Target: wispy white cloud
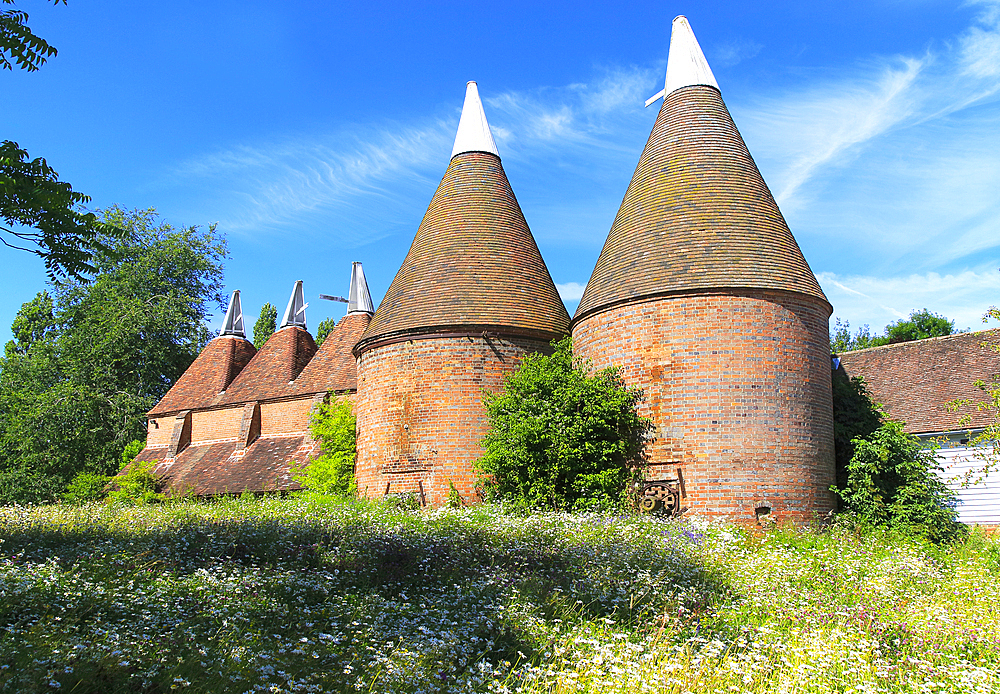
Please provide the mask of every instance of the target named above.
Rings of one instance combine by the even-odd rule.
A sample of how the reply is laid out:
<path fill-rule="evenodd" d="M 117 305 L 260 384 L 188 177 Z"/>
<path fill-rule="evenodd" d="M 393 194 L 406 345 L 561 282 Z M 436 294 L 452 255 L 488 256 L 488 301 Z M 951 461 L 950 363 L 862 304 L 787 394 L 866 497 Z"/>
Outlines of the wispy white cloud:
<path fill-rule="evenodd" d="M 565 283 L 557 283 L 556 286 L 558 293 L 564 302 L 574 302 L 578 301 L 582 298 L 586 285 L 575 282 L 569 282 Z"/>
<path fill-rule="evenodd" d="M 957 329 L 981 328 L 981 317 L 990 305 L 995 305 L 1000 294 L 1000 270 L 984 268 L 978 270 L 968 270 L 954 274 L 941 274 L 933 272 L 895 277 L 881 277 L 866 275 L 843 276 L 827 272 L 821 273 L 817 276 L 828 298 L 835 307 L 834 317 L 849 320 L 854 329 L 868 323 L 875 332 L 880 332 L 885 325 L 898 319 L 909 316 L 912 311 L 926 308 L 955 320 Z"/>
<path fill-rule="evenodd" d="M 762 44 L 746 39 L 736 39 L 715 45 L 708 51 L 710 63 L 714 66 L 720 68 L 732 67 L 759 54 L 763 48 Z"/>

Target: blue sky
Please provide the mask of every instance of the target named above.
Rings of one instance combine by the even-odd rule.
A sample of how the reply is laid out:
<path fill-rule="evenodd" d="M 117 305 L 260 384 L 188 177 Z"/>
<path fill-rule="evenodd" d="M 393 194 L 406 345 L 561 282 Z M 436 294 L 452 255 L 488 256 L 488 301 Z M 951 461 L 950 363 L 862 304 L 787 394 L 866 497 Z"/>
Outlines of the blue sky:
<path fill-rule="evenodd" d="M 240 290 L 249 327 L 266 300 L 283 309 L 295 280 L 304 279 L 311 328 L 325 317 L 343 315 L 344 305 L 317 300 L 318 292 L 346 295 L 352 261 L 362 261 L 376 305 L 396 273 L 448 161 L 468 80 L 476 80 L 506 170 L 536 240 L 571 313 L 576 307 L 655 119 L 658 105 L 644 110 L 642 101 L 662 88 L 671 19 L 686 14 L 719 81 L 724 99 L 838 317 L 877 329 L 924 306 L 955 319 L 958 328 L 978 327 L 985 309 L 1000 299 L 1000 2 L 947 3 L 926 1 L 796 2 L 430 3 L 415 10 L 409 3 L 133 2 L 71 0 L 67 6 L 20 0 L 34 30 L 60 50 L 38 73 L 0 72 L 0 139 L 14 139 L 93 200 L 92 206 L 154 207 L 174 226 L 218 224 L 230 241 L 227 286 Z M 45 286 L 42 264 L 27 254 L 0 248 L 0 341 L 6 341 L 17 308 Z"/>

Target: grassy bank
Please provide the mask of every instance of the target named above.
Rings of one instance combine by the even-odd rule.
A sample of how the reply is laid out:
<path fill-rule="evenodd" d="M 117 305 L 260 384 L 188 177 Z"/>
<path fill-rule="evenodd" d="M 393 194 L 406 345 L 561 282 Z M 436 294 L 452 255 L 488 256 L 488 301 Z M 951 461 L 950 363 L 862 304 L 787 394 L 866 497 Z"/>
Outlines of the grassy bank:
<path fill-rule="evenodd" d="M 962 545 L 947 548 L 837 529 L 822 532 L 776 531 L 763 537 L 719 524 L 589 515 L 508 516 L 491 507 L 416 513 L 375 505 L 300 499 L 234 499 L 213 503 L 184 502 L 139 508 L 56 507 L 0 509 L 0 685 L 3 691 L 143 692 L 512 691 L 563 692 L 1000 692 L 1000 544 L 975 533 Z"/>

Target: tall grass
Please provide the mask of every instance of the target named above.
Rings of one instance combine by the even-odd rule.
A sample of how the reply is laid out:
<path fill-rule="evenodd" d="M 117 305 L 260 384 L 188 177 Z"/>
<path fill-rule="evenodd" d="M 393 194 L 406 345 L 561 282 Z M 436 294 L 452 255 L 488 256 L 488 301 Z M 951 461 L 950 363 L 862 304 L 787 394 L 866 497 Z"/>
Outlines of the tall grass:
<path fill-rule="evenodd" d="M 977 532 L 961 545 L 938 547 L 910 539 L 835 528 L 823 531 L 775 531 L 763 536 L 721 524 L 601 515 L 511 515 L 491 506 L 420 513 L 378 504 L 338 502 L 317 497 L 247 498 L 205 502 L 184 501 L 147 507 L 69 506 L 0 509 L 0 687 L 3 691 L 156 692 L 179 690 L 206 692 L 504 692 L 1000 692 L 1000 545 Z"/>

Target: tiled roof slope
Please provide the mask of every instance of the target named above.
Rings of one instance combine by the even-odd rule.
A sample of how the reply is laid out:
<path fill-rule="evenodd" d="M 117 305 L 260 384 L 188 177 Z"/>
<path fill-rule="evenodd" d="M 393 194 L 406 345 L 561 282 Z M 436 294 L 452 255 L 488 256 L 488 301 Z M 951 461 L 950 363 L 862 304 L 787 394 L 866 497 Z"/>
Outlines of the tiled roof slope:
<path fill-rule="evenodd" d="M 985 400 L 985 394 L 973 385 L 976 379 L 990 380 L 993 375 L 1000 373 L 1000 354 L 982 346 L 984 342 L 996 348 L 1000 343 L 1000 329 L 968 333 L 901 343 L 839 354 L 841 366 L 849 376 L 863 376 L 874 401 L 882 403 L 888 416 L 906 422 L 905 430 L 910 433 L 934 433 L 961 429 L 958 424 L 959 414 L 948 412 L 945 403 L 958 399 Z M 987 412 L 973 414 L 972 428 L 982 427 L 990 421 Z"/>
<path fill-rule="evenodd" d="M 354 312 L 346 315 L 328 335 L 315 355 L 296 380 L 297 392 L 305 394 L 310 393 L 352 391 L 357 390 L 357 361 L 352 351 L 371 321 L 371 314 L 364 312 Z"/>
<path fill-rule="evenodd" d="M 253 358 L 256 352 L 253 344 L 242 338 L 234 336 L 225 336 L 212 339 L 201 353 L 161 400 L 148 414 L 152 416 L 156 416 L 184 410 L 208 407 L 219 403 L 226 396 L 222 394 Z"/>
<path fill-rule="evenodd" d="M 552 339 L 568 333 L 569 317 L 540 254 L 497 155 L 482 152 L 464 152 L 453 157 L 419 227 L 409 251 L 356 350 L 362 350 L 382 339 L 410 334 L 452 331 L 465 327 L 482 329 L 488 327 Z"/>
<path fill-rule="evenodd" d="M 724 288 L 748 288 L 787 290 L 826 299 L 757 168 L 717 89 L 700 85 L 680 88 L 667 95 L 573 320 L 610 305 L 661 294 Z"/>
<path fill-rule="evenodd" d="M 160 464 L 153 471 L 174 494 L 192 494 L 199 496 L 299 489 L 300 485 L 291 478 L 291 466 L 305 463 L 316 452 L 316 445 L 307 437 L 300 435 L 257 439 L 242 456 L 234 455 L 235 445 L 231 442 L 189 446 L 180 453 L 171 465 Z M 139 461 L 157 460 L 162 456 L 163 449 L 146 449 L 135 459 Z"/>
<path fill-rule="evenodd" d="M 228 389 L 222 402 L 226 404 L 232 404 L 278 398 L 288 395 L 300 394 L 302 390 L 288 384 L 296 379 L 316 352 L 314 340 L 306 330 L 297 326 L 288 326 L 274 333 Z"/>

